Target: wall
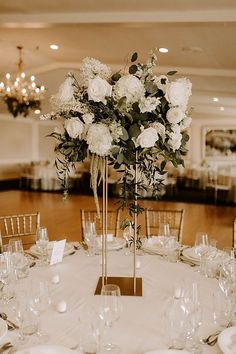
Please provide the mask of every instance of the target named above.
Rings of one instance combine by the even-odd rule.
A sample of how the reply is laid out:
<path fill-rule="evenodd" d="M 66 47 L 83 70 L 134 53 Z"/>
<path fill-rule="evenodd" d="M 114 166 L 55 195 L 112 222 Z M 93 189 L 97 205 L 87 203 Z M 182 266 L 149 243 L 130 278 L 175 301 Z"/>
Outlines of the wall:
<path fill-rule="evenodd" d="M 19 173 L 19 164 L 29 163 L 33 161 L 44 161 L 46 160 L 53 161 L 55 156 L 54 151 L 54 139 L 46 136 L 55 129 L 55 122 L 49 121 L 40 121 L 39 119 L 29 118 L 14 118 L 8 114 L 2 114 L 0 117 L 0 177 L 3 178 L 9 177 L 10 178 Z"/>
<path fill-rule="evenodd" d="M 0 177 L 3 176 L 14 174 L 14 166 L 20 163 L 29 163 L 33 161 L 47 160 L 54 161 L 54 139 L 46 136 L 53 131 L 57 123 L 53 121 L 40 121 L 39 118 L 14 118 L 8 114 L 0 114 Z M 203 115 L 200 117 L 194 118 L 190 130 L 190 136 L 188 160 L 191 164 L 200 165 L 203 159 L 202 138 L 202 133 L 203 127 L 210 126 L 219 126 L 223 128 L 229 126 L 233 126 L 236 130 L 235 118 L 221 117 L 214 117 L 209 118 Z M 235 160 L 232 164 L 236 164 Z"/>

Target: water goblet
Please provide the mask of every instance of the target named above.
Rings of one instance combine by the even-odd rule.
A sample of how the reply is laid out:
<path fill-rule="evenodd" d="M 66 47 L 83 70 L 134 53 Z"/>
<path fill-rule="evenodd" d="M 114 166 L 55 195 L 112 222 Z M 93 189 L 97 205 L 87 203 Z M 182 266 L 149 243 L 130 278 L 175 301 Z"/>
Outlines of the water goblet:
<path fill-rule="evenodd" d="M 114 322 L 118 320 L 122 312 L 121 295 L 119 286 L 114 284 L 107 284 L 103 286 L 101 291 L 102 299 L 101 307 L 100 312 L 100 317 L 104 320 L 105 326 L 107 330 L 107 341 L 105 345 L 104 346 L 104 350 L 113 353 L 117 353 L 120 351 L 120 347 L 116 344 L 112 343 L 112 342 L 109 337 L 109 333 L 112 326 Z"/>
<path fill-rule="evenodd" d="M 44 265 L 48 263 L 48 249 L 47 251 L 49 240 L 48 235 L 48 231 L 46 227 L 38 227 L 36 233 L 36 244 L 38 249 L 40 253 L 41 259 L 41 265 Z"/>

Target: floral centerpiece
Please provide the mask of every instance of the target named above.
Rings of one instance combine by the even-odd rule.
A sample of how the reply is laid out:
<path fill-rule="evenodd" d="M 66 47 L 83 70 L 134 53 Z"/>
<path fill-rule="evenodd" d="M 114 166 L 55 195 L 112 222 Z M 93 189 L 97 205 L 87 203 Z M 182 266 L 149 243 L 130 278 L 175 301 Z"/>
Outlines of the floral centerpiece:
<path fill-rule="evenodd" d="M 41 119 L 56 119 L 61 121 L 61 128 L 54 131 L 51 135 L 57 142 L 55 149 L 57 154 L 56 163 L 58 174 L 65 189 L 67 188 L 67 178 L 70 170 L 70 166 L 82 161 L 89 155 L 91 159 L 91 183 L 94 193 L 96 203 L 98 207 L 97 184 L 102 173 L 105 156 L 111 165 L 120 173 L 120 184 L 121 188 L 119 200 L 121 208 L 128 207 L 131 216 L 135 213 L 143 212 L 141 206 L 134 203 L 135 198 L 139 196 L 142 190 L 151 189 L 154 196 L 158 195 L 166 173 L 166 165 L 168 161 L 176 167 L 184 164 L 183 157 L 187 153 L 186 144 L 189 138 L 186 129 L 192 121 L 187 111 L 188 100 L 191 93 L 191 82 L 185 78 L 178 78 L 172 82 L 169 78 L 177 72 L 172 71 L 163 76 L 154 71 L 157 58 L 153 50 L 145 64 L 139 63 L 137 53 L 133 53 L 129 69 L 113 73 L 108 66 L 93 58 L 85 58 L 82 63 L 78 77 L 70 72 L 56 95 L 52 97 L 52 103 L 55 108 L 54 112 L 43 115 Z M 138 181 L 135 183 L 135 166 L 138 170 Z"/>

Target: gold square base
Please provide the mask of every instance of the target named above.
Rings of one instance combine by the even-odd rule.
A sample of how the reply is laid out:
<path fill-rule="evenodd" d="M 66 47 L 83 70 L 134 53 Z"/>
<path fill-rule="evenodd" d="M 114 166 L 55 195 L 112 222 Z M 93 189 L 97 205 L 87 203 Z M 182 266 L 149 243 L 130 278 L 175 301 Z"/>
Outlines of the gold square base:
<path fill-rule="evenodd" d="M 115 284 L 119 286 L 121 291 L 121 295 L 126 296 L 142 296 L 142 278 L 136 278 L 136 291 L 134 294 L 134 278 L 130 277 L 108 277 L 104 278 L 104 283 L 107 284 Z M 95 292 L 95 295 L 99 295 L 101 294 L 102 284 L 102 277 L 99 277 L 99 278 Z"/>

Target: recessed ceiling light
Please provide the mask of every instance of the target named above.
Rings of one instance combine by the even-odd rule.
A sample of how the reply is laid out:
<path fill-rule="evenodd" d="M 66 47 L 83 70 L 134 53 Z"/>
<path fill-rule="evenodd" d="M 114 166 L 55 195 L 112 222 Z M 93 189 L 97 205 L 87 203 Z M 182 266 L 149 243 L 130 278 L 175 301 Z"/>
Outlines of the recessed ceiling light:
<path fill-rule="evenodd" d="M 51 44 L 50 47 L 52 50 L 58 50 L 59 49 L 59 45 L 55 44 Z"/>
<path fill-rule="evenodd" d="M 213 97 L 213 101 L 216 102 L 220 101 L 219 100 L 219 98 L 217 97 Z"/>
<path fill-rule="evenodd" d="M 39 109 L 37 109 L 33 112 L 38 115 L 39 114 L 41 113 L 41 110 Z"/>
<path fill-rule="evenodd" d="M 183 50 L 181 51 L 188 52 L 199 53 L 203 52 L 203 48 L 195 46 L 187 46 L 180 48 Z"/>
<path fill-rule="evenodd" d="M 159 52 L 162 53 L 168 53 L 169 50 L 167 48 L 161 47 L 160 49 L 159 47 Z"/>
<path fill-rule="evenodd" d="M 220 111 L 224 111 L 225 109 L 222 105 L 220 108 Z"/>

